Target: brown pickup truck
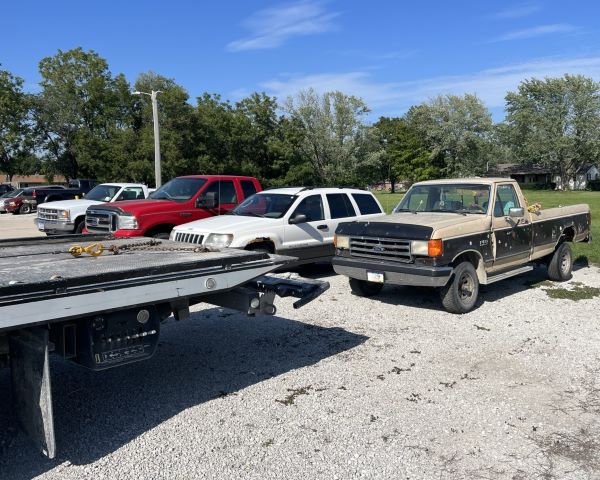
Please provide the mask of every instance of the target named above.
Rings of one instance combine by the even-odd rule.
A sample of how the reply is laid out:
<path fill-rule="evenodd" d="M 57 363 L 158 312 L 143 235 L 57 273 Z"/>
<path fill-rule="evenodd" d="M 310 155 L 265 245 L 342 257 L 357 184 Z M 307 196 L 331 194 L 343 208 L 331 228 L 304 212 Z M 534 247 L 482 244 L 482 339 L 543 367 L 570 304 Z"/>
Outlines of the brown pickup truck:
<path fill-rule="evenodd" d="M 335 232 L 336 255 L 333 260 L 335 272 L 349 277 L 352 291 L 359 296 L 370 296 L 378 293 L 384 284 L 426 286 L 439 288 L 443 305 L 449 312 L 462 313 L 470 311 L 476 304 L 480 284 L 490 284 L 532 270 L 536 262 L 547 265 L 549 279 L 556 281 L 570 280 L 573 261 L 569 242 L 591 242 L 590 224 L 591 216 L 589 205 L 584 204 L 547 209 L 543 209 L 538 205 L 529 206 L 515 180 L 498 178 L 473 178 L 421 182 L 413 185 L 391 215 L 377 217 L 367 222 L 348 222 L 340 224 Z"/>

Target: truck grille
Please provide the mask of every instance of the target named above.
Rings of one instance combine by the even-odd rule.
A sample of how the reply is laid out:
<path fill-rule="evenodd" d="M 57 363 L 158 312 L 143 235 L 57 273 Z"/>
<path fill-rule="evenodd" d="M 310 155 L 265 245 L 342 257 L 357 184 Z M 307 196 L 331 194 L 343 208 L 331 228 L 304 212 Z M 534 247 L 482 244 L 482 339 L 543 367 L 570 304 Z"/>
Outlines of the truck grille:
<path fill-rule="evenodd" d="M 181 232 L 176 232 L 174 240 L 178 242 L 188 243 L 195 244 L 202 244 L 203 239 L 203 235 L 189 233 Z"/>
<path fill-rule="evenodd" d="M 39 219 L 48 220 L 58 220 L 58 210 L 54 209 L 42 208 L 38 208 L 38 217 Z"/>
<path fill-rule="evenodd" d="M 105 210 L 87 210 L 85 221 L 86 228 L 89 232 L 96 233 L 108 233 L 118 230 L 117 225 L 118 219 L 116 213 Z"/>
<path fill-rule="evenodd" d="M 359 237 L 350 237 L 350 255 L 353 257 L 370 258 L 374 259 L 405 263 L 411 262 L 412 258 L 410 250 L 410 241 L 406 240 L 383 238 Z"/>

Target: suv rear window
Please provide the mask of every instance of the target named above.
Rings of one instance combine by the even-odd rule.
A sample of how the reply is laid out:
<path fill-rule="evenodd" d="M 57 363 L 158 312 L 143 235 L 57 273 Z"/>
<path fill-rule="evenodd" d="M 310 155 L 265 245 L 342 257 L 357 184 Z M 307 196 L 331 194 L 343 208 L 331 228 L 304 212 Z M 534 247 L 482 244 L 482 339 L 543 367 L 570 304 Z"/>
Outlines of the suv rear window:
<path fill-rule="evenodd" d="M 330 208 L 331 218 L 333 219 L 351 217 L 356 216 L 356 213 L 350 201 L 350 200 L 346 194 L 327 194 L 326 196 Z"/>
<path fill-rule="evenodd" d="M 373 196 L 369 194 L 351 194 L 356 203 L 359 209 L 361 215 L 365 215 L 382 213 L 380 208 Z"/>

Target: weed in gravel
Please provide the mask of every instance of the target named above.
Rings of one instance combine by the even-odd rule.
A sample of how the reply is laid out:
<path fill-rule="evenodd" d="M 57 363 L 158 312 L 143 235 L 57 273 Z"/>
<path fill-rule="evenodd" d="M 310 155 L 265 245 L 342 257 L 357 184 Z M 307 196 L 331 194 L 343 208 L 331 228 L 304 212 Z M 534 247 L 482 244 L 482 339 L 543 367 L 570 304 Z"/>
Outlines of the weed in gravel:
<path fill-rule="evenodd" d="M 476 324 L 473 325 L 475 326 L 477 330 L 490 331 L 491 331 L 491 329 L 481 326 L 480 326 Z"/>
<path fill-rule="evenodd" d="M 439 384 L 445 386 L 447 388 L 453 388 L 456 384 L 457 382 L 455 381 L 451 381 L 453 382 L 439 382 Z"/>
<path fill-rule="evenodd" d="M 274 439 L 271 438 L 266 441 L 262 443 L 262 447 L 266 448 L 274 444 Z"/>
<path fill-rule="evenodd" d="M 411 371 L 411 368 L 405 368 L 393 367 L 391 371 L 388 373 L 394 373 L 399 374 L 403 372 L 407 372 Z"/>
<path fill-rule="evenodd" d="M 312 386 L 308 386 L 295 389 L 287 389 L 287 391 L 291 393 L 282 400 L 276 399 L 275 401 L 282 404 L 287 406 L 294 405 L 296 398 L 302 395 L 308 395 L 310 390 L 312 389 Z"/>
<path fill-rule="evenodd" d="M 563 288 L 550 288 L 544 289 L 546 293 L 550 298 L 557 299 L 568 299 L 573 301 L 588 300 L 600 296 L 600 288 L 585 286 L 575 285 L 574 287 L 569 289 Z"/>
<path fill-rule="evenodd" d="M 547 287 L 552 287 L 556 285 L 555 282 L 553 282 L 549 280 L 541 280 L 543 281 L 535 280 L 530 280 L 525 282 L 524 281 L 524 285 L 534 288 Z"/>
<path fill-rule="evenodd" d="M 378 419 L 378 417 L 372 414 L 370 416 L 370 422 L 373 423 Z"/>

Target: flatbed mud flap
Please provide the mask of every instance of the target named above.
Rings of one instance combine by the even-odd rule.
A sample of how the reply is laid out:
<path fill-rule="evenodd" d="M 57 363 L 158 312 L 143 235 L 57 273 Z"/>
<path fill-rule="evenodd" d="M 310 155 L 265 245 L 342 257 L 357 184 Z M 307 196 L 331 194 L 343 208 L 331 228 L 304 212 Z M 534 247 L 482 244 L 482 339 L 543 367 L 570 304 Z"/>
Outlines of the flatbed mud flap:
<path fill-rule="evenodd" d="M 51 459 L 56 455 L 49 362 L 49 336 L 48 329 L 44 327 L 35 327 L 25 330 L 20 330 L 10 335 L 9 346 L 13 401 L 14 407 L 18 422 L 23 430 L 39 450 Z"/>
<path fill-rule="evenodd" d="M 256 278 L 233 290 L 202 296 L 201 301 L 244 312 L 250 315 L 260 314 L 273 315 L 277 312 L 273 303 L 276 296 L 283 297 L 294 297 L 299 299 L 292 305 L 296 309 L 300 308 L 313 300 L 330 288 L 329 282 L 300 277 L 292 279 L 283 277 L 276 274 L 268 274 Z"/>

